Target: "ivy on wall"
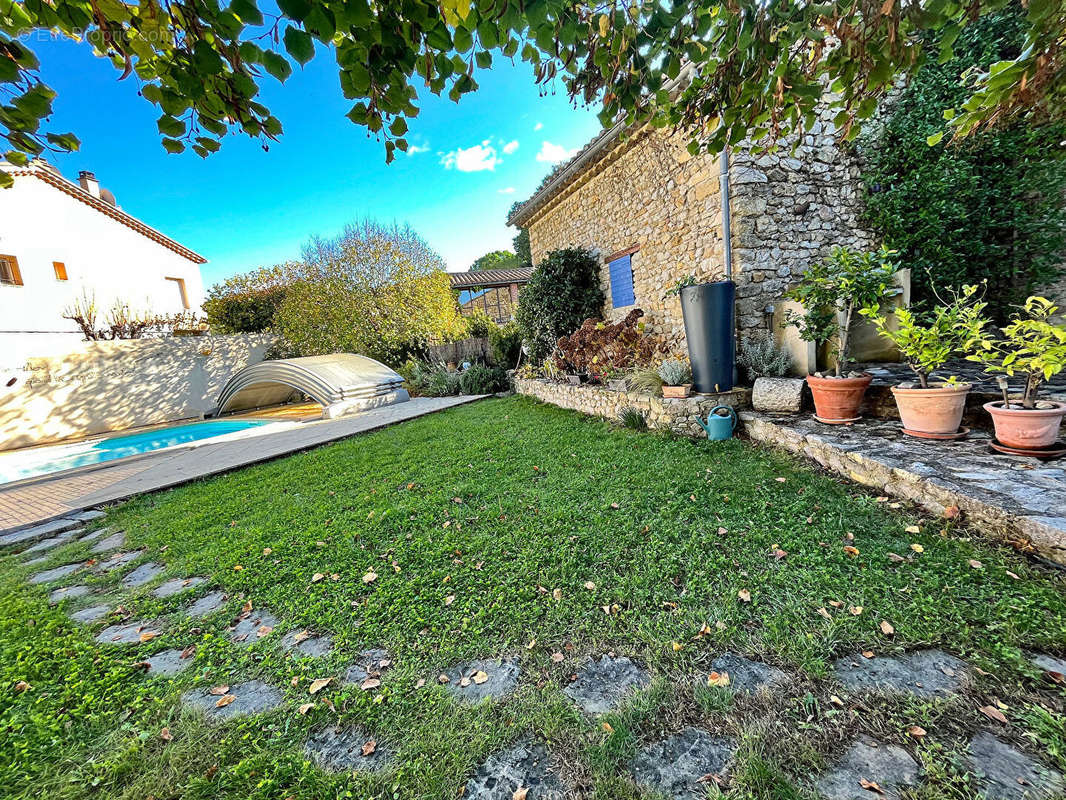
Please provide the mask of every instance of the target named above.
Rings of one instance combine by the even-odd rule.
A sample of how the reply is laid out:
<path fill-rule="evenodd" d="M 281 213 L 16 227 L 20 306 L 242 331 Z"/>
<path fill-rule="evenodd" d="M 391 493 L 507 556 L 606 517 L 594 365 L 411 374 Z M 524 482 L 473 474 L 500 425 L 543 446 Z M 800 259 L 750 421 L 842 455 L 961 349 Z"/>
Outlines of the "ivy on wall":
<path fill-rule="evenodd" d="M 987 279 L 990 312 L 1001 320 L 1031 292 L 1042 289 L 1060 273 L 1066 254 L 1066 130 L 1061 124 L 1036 127 L 1017 124 L 983 132 L 954 144 L 939 140 L 953 109 L 968 95 L 967 71 L 986 68 L 993 62 L 1016 57 L 1024 37 L 1024 16 L 1013 9 L 988 16 L 965 28 L 954 46 L 955 57 L 943 64 L 927 63 L 890 107 L 883 127 L 860 140 L 868 221 L 900 255 L 900 264 L 911 267 L 914 299 L 918 305 L 935 302 L 934 291 Z"/>

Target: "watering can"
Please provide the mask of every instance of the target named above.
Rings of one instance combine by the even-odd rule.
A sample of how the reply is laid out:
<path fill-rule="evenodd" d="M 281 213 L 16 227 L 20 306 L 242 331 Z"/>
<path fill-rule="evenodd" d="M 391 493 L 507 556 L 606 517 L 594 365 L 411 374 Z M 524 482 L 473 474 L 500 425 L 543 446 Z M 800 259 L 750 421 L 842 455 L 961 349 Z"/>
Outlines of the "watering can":
<path fill-rule="evenodd" d="M 735 411 L 729 405 L 718 405 L 711 410 L 706 422 L 697 417 L 697 422 L 705 429 L 709 440 L 726 440 L 731 438 L 737 423 L 737 417 Z M 724 414 L 718 412 L 725 412 Z"/>

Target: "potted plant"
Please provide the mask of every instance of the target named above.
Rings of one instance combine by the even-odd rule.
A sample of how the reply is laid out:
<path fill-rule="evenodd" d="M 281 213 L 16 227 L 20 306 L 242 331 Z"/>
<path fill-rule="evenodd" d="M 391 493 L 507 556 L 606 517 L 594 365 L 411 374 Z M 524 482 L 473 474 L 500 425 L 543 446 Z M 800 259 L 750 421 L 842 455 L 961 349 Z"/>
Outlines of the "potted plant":
<path fill-rule="evenodd" d="M 1020 403 L 1011 402 L 1007 394 L 1005 378 L 1000 384 L 1004 394 L 1003 400 L 986 403 L 984 407 L 992 416 L 996 438 L 1001 445 L 1026 450 L 1045 448 L 1055 444 L 1066 408 L 1066 403 L 1037 400 L 1040 385 L 1066 368 L 1066 325 L 1052 323 L 1052 319 L 1057 313 L 1058 307 L 1044 297 L 1032 296 L 1027 299 L 1020 314 L 1015 314 L 1009 324 L 1002 329 L 1002 338 L 993 338 L 982 333 L 970 342 L 968 359 L 983 364 L 988 373 L 1001 373 L 1008 377 L 1018 374 L 1025 379 Z"/>
<path fill-rule="evenodd" d="M 688 398 L 691 392 L 692 371 L 689 365 L 682 361 L 671 359 L 663 362 L 658 368 L 658 373 L 663 382 L 662 393 L 663 398 Z"/>
<path fill-rule="evenodd" d="M 814 399 L 817 420 L 825 423 L 838 424 L 856 420 L 865 391 L 872 379 L 868 373 L 850 372 L 850 329 L 859 309 L 878 305 L 889 295 L 896 266 L 893 259 L 894 252 L 883 246 L 879 251 L 862 253 L 839 247 L 834 248 L 829 257 L 810 266 L 797 283 L 786 293 L 786 297 L 802 304 L 802 312 L 788 311 L 785 324 L 797 327 L 801 339 L 821 345 L 834 342 L 836 361 L 833 375 L 828 376 L 818 373 L 806 376 Z"/>
<path fill-rule="evenodd" d="M 951 437 L 957 434 L 965 408 L 966 397 L 971 384 L 958 382 L 954 376 L 930 383 L 932 374 L 954 356 L 962 354 L 967 344 L 979 337 L 988 321 L 981 315 L 987 304 L 980 297 L 977 285 L 965 285 L 960 292 L 954 291 L 937 306 L 923 319 L 906 308 L 894 311 L 897 324 L 894 328 L 889 325 L 889 316 L 881 313 L 878 306 L 869 306 L 861 310 L 861 314 L 872 322 L 879 335 L 893 342 L 917 378 L 918 387 L 901 385 L 892 388 L 905 432 L 924 437 Z"/>

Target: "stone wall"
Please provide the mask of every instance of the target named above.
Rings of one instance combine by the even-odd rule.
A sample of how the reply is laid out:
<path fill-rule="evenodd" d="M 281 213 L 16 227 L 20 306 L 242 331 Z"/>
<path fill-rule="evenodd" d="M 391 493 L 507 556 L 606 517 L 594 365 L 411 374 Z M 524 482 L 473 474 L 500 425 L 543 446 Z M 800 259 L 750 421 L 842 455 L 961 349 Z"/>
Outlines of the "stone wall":
<path fill-rule="evenodd" d="M 697 416 L 705 420 L 714 407 L 720 404 L 730 405 L 737 410 L 750 406 L 750 392 L 744 388 L 725 393 L 696 395 L 683 399 L 669 399 L 634 391 L 616 391 L 603 386 L 585 384 L 575 385 L 542 379 L 515 379 L 516 391 L 558 406 L 618 422 L 621 409 L 632 407 L 644 412 L 650 429 L 669 430 L 677 434 L 697 438 L 705 436 L 705 431 L 696 421 Z"/>
<path fill-rule="evenodd" d="M 528 222 L 534 264 L 550 250 L 581 245 L 595 251 L 604 262 L 600 278 L 608 299 L 604 315 L 614 320 L 629 309 L 612 309 L 606 258 L 631 246 L 640 247 L 632 256 L 635 304 L 646 311 L 649 327 L 680 346 L 685 336 L 679 300 L 666 292 L 680 279 L 692 273 L 700 280 L 717 280 L 724 276 L 718 158 L 706 155 L 690 156 L 685 135 L 644 128 L 615 144 L 531 216 Z M 791 281 L 811 262 L 827 254 L 834 244 L 866 249 L 875 245 L 875 237 L 861 226 L 858 168 L 853 157 L 835 144 L 832 124 L 820 118 L 793 154 L 787 142 L 775 154 L 754 156 L 749 145 L 737 147 L 731 155 L 733 276 L 738 285 L 738 328 L 743 332 L 766 328 L 770 322 L 764 310 L 778 300 Z"/>
<path fill-rule="evenodd" d="M 30 358 L 20 368 L 0 370 L 0 450 L 22 447 L 87 435 L 178 420 L 201 418 L 215 409 L 220 392 L 229 377 L 245 366 L 260 362 L 277 338 L 269 334 L 237 334 L 233 335 L 88 342 L 77 343 L 65 354 Z"/>

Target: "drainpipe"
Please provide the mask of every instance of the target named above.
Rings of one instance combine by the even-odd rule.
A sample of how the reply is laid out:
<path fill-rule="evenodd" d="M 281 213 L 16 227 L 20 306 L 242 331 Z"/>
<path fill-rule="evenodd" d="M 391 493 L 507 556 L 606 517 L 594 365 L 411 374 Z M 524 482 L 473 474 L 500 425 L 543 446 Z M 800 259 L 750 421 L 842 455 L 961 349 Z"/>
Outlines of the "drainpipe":
<path fill-rule="evenodd" d="M 725 280 L 732 280 L 732 255 L 731 232 L 731 202 L 729 168 L 729 149 L 727 144 L 720 153 L 720 192 L 722 216 L 722 227 L 724 251 Z"/>

